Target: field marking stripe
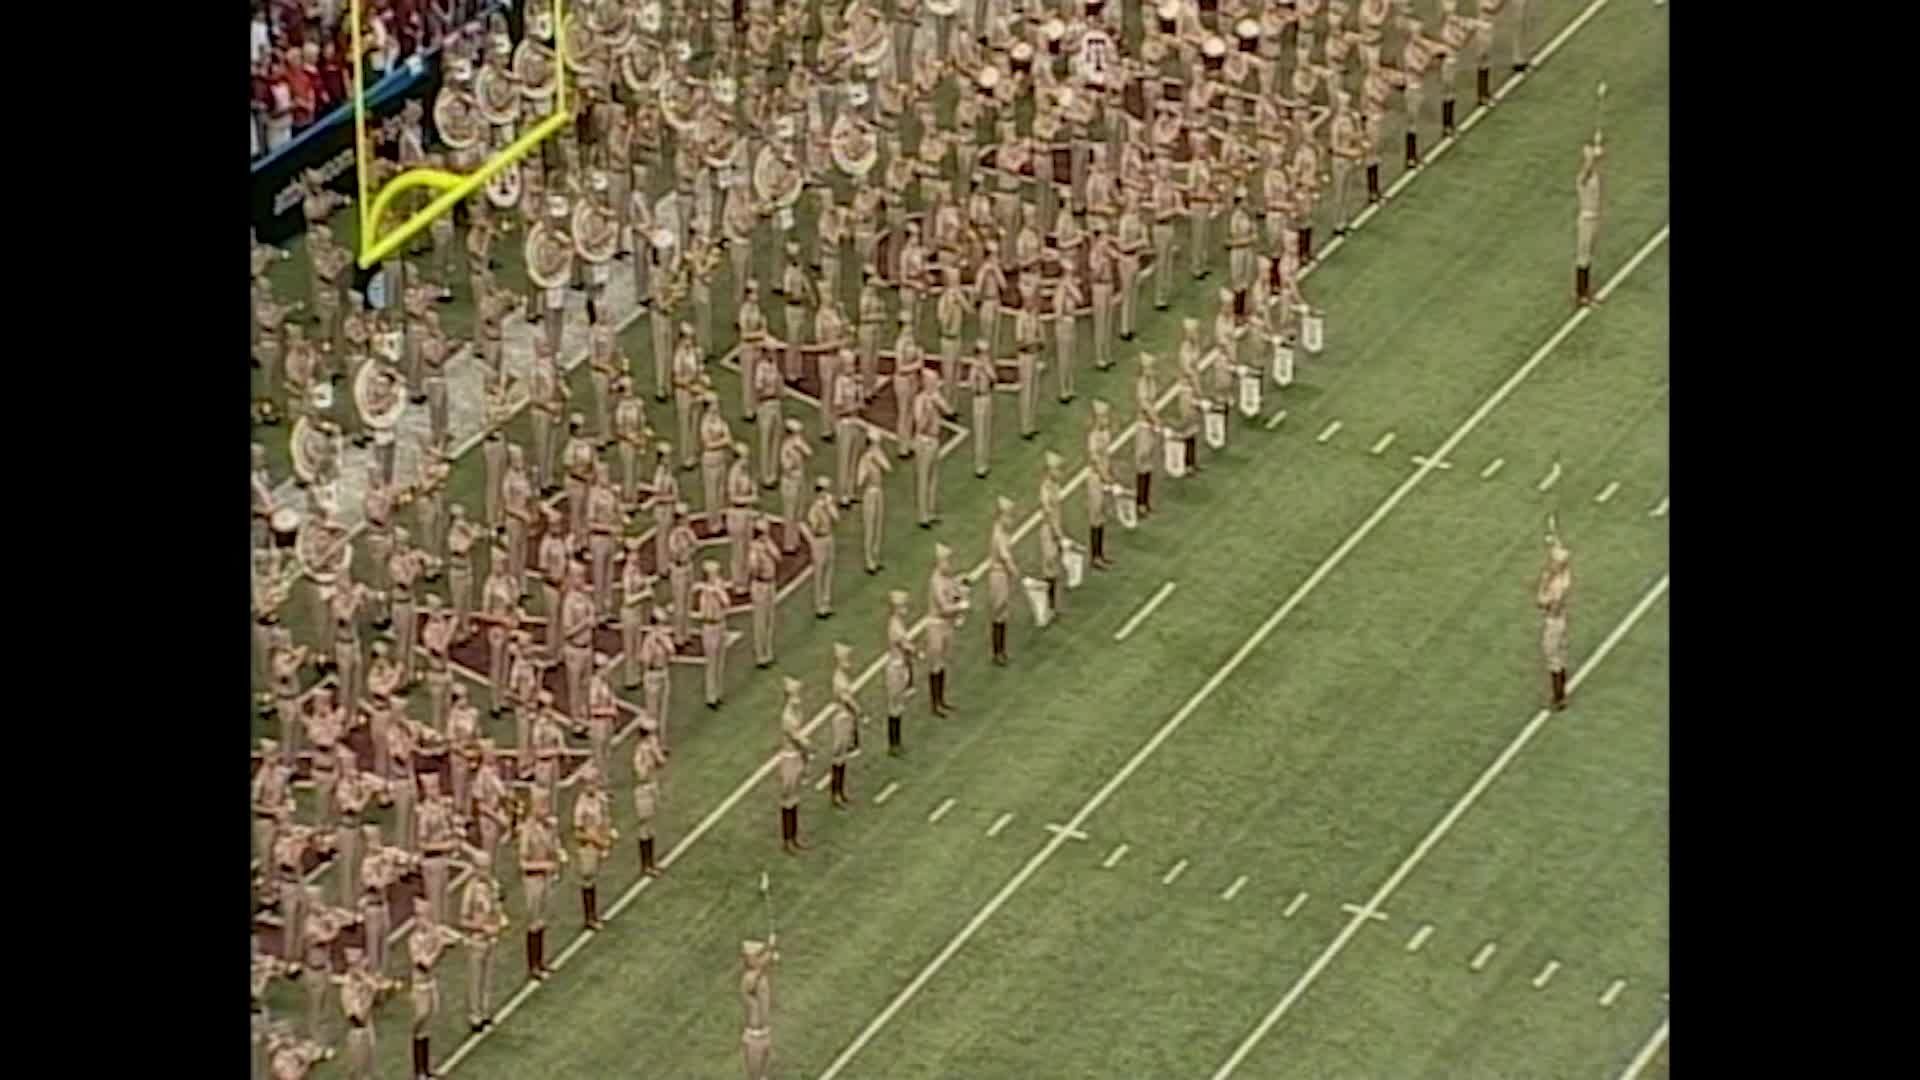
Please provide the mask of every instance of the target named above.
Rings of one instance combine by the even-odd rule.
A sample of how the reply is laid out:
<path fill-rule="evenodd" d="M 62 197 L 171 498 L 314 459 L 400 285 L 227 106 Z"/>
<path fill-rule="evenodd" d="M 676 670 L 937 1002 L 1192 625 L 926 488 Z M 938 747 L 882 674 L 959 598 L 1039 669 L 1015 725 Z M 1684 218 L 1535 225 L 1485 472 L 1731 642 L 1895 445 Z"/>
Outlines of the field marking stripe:
<path fill-rule="evenodd" d="M 1318 434 L 1316 441 L 1323 444 L 1326 443 L 1336 435 L 1343 427 L 1343 422 L 1338 420 L 1334 420 Z"/>
<path fill-rule="evenodd" d="M 993 824 L 988 830 L 986 834 L 989 837 L 997 836 L 1014 818 L 1013 813 L 1003 813 Z"/>
<path fill-rule="evenodd" d="M 1665 1019 L 1621 1074 L 1618 1080 L 1636 1080 L 1668 1041 L 1670 1025 L 1670 1019 Z"/>
<path fill-rule="evenodd" d="M 1129 845 L 1123 843 L 1116 846 L 1109 854 L 1102 864 L 1102 868 L 1111 869 L 1125 856 L 1129 849 Z"/>
<path fill-rule="evenodd" d="M 1536 491 L 1544 493 L 1556 485 L 1562 474 L 1562 466 L 1556 461 L 1545 476 L 1536 486 Z"/>
<path fill-rule="evenodd" d="M 1595 504 L 1603 504 L 1609 501 L 1619 491 L 1621 486 L 1618 481 L 1612 481 L 1602 491 L 1597 494 L 1594 500 Z"/>
<path fill-rule="evenodd" d="M 1669 497 L 1663 496 L 1659 503 L 1650 511 L 1648 516 L 1655 518 L 1663 517 L 1668 513 L 1669 507 Z"/>
<path fill-rule="evenodd" d="M 1274 430 L 1285 420 L 1288 414 L 1286 409 L 1280 409 L 1268 420 L 1266 421 L 1265 426 L 1267 430 Z"/>
<path fill-rule="evenodd" d="M 956 802 L 955 798 L 949 797 L 930 813 L 927 819 L 928 823 L 936 823 L 950 811 Z"/>
<path fill-rule="evenodd" d="M 883 803 L 893 795 L 898 789 L 900 785 L 897 781 L 890 782 L 879 792 L 874 801 L 877 804 Z"/>
<path fill-rule="evenodd" d="M 1366 906 L 1371 909 L 1385 902 L 1540 730 L 1554 713 L 1542 708 L 1386 880 Z M 1213 1080 L 1225 1080 L 1342 951 L 1368 920 L 1356 916 L 1315 960 L 1213 1076 Z M 1581 666 L 1569 682 L 1570 689 L 1577 687 L 1613 650 L 1642 616 L 1669 590 L 1670 574 L 1665 573 Z"/>
<path fill-rule="evenodd" d="M 1162 585 L 1140 610 L 1135 613 L 1115 634 L 1113 640 L 1123 641 L 1158 608 L 1177 587 L 1177 583 L 1169 581 Z"/>
<path fill-rule="evenodd" d="M 1425 924 L 1409 939 L 1405 947 L 1406 951 L 1410 953 L 1417 952 L 1433 934 L 1435 927 L 1431 924 Z"/>
<path fill-rule="evenodd" d="M 1384 453 L 1396 439 L 1396 433 L 1392 432 L 1388 432 L 1377 441 L 1370 449 L 1370 453 L 1374 455 L 1379 455 Z"/>
<path fill-rule="evenodd" d="M 1611 1007 L 1615 1002 L 1627 985 L 1627 979 L 1615 979 L 1598 999 L 1598 1004 L 1602 1007 Z"/>
<path fill-rule="evenodd" d="M 1302 891 L 1297 894 L 1283 912 L 1283 918 L 1292 918 L 1310 897 L 1307 892 Z"/>
<path fill-rule="evenodd" d="M 1481 471 L 1479 475 L 1481 479 L 1489 479 L 1499 471 L 1505 464 L 1504 457 L 1495 459 L 1491 462 Z"/>
<path fill-rule="evenodd" d="M 1477 972 L 1483 970 L 1497 951 L 1497 943 L 1489 941 L 1475 954 L 1470 963 L 1470 970 Z"/>
<path fill-rule="evenodd" d="M 1535 989 L 1543 989 L 1562 965 L 1556 960 L 1550 960 L 1531 982 Z"/>
<path fill-rule="evenodd" d="M 1188 860 L 1183 858 L 1171 867 L 1161 880 L 1163 885 L 1170 884 L 1180 876 L 1188 866 Z"/>
<path fill-rule="evenodd" d="M 1220 895 L 1223 900 L 1232 900 L 1240 891 L 1244 887 L 1248 880 L 1247 875 L 1241 875 Z"/>

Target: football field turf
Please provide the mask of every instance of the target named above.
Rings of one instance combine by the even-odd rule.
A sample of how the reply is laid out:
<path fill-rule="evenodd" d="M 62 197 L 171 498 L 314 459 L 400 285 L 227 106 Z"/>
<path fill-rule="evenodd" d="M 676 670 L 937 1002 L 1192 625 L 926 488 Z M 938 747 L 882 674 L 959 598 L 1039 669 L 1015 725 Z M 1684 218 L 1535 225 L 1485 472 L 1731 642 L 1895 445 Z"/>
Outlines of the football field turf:
<path fill-rule="evenodd" d="M 659 826 L 669 874 L 636 890 L 630 838 L 601 879 L 607 929 L 579 938 L 573 887 L 557 890 L 549 946 L 562 970 L 537 991 L 517 991 L 492 1036 L 460 1048 L 464 957 L 444 966 L 435 1057 L 464 1076 L 738 1076 L 738 942 L 768 930 L 757 878 L 769 870 L 782 959 L 775 983 L 775 1074 L 784 1077 L 1599 1077 L 1664 1075 L 1667 972 L 1667 38 L 1663 7 L 1563 0 L 1542 4 L 1543 39 L 1590 10 L 1592 19 L 1314 273 L 1306 291 L 1327 313 L 1328 347 L 1257 421 L 1235 420 L 1229 447 L 1188 480 L 1155 477 L 1155 515 L 1134 533 L 1108 526 L 1115 570 L 1093 575 L 1046 631 L 1015 612 L 1009 668 L 988 664 L 983 611 L 962 627 L 950 671 L 955 716 L 937 721 L 914 699 L 903 759 L 883 756 L 878 680 L 865 687 L 867 753 L 850 768 L 855 808 L 836 814 L 817 792 L 801 808 L 811 853 L 780 856 L 767 756 L 777 744 L 777 680 L 751 673 L 709 717 L 692 668 L 676 678 L 675 741 Z M 921 608 L 930 547 L 896 483 L 885 573 L 859 575 L 843 529 L 838 616 L 822 625 L 798 602 L 781 610 L 781 669 L 807 680 L 809 713 L 823 703 L 831 641 L 847 640 L 863 667 L 880 649 L 885 590 L 909 588 Z M 1032 507 L 1039 453 L 1051 446 L 1079 467 L 1082 405 L 1048 405 L 1037 443 L 1014 440 L 1005 408 L 991 481 L 948 461 L 944 539 L 968 568 L 983 555 L 992 494 Z M 1550 510 L 1575 553 L 1574 706 L 1548 715 L 1532 592 Z M 1608 82 L 1606 213 L 1594 271 L 1606 303 L 1577 317 L 1570 307 L 1574 169 L 1602 78 Z M 1127 402 L 1135 350 L 1170 354 L 1183 311 L 1208 320 L 1211 283 L 1185 285 L 1173 314 L 1151 315 L 1115 374 L 1087 374 L 1080 394 Z M 381 1055 L 397 1071 L 406 1040 L 400 1010 L 387 1010 Z M 518 932 L 502 940 L 502 990 L 518 990 Z M 1084 538 L 1084 499 L 1075 491 L 1068 529 Z M 630 801 L 616 782 L 618 824 L 630 831 Z"/>

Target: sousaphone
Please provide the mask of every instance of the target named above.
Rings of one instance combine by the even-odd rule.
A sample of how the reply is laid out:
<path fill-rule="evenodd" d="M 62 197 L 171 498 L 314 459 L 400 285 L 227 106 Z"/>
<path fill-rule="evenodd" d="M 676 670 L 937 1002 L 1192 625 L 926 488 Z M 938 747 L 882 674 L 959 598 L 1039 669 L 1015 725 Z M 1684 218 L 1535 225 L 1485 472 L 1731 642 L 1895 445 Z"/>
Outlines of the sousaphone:
<path fill-rule="evenodd" d="M 502 209 L 510 209 L 519 203 L 522 192 L 522 181 L 520 163 L 516 162 L 505 166 L 486 180 L 486 190 L 488 201 L 495 206 Z"/>
<path fill-rule="evenodd" d="M 844 111 L 835 119 L 830 136 L 830 148 L 832 159 L 837 167 L 857 182 L 871 172 L 877 162 L 878 150 L 877 138 L 869 127 L 855 119 L 851 112 Z"/>
<path fill-rule="evenodd" d="M 522 40 L 514 55 L 512 69 L 523 96 L 530 99 L 549 98 L 556 92 L 560 75 L 559 67 L 554 61 L 553 48 L 535 35 Z M 551 15 L 542 15 L 546 20 L 550 25 Z"/>
<path fill-rule="evenodd" d="M 475 83 L 475 98 L 480 115 L 492 125 L 507 126 L 517 122 L 519 110 L 519 94 L 510 69 L 489 63 L 478 73 Z"/>
<path fill-rule="evenodd" d="M 646 38 L 639 36 L 627 50 L 619 54 L 617 66 L 620 77 L 627 90 L 637 96 L 652 96 L 656 94 L 663 75 L 660 55 L 656 47 Z"/>
<path fill-rule="evenodd" d="M 562 59 L 568 71 L 578 74 L 596 66 L 600 59 L 600 41 L 591 24 L 591 13 L 586 17 L 581 17 L 576 6 L 565 13 L 561 36 L 563 44 Z"/>
<path fill-rule="evenodd" d="M 322 461 L 330 457 L 337 463 L 339 447 L 336 437 L 321 429 L 313 418 L 303 415 L 295 423 L 289 438 L 289 447 L 293 471 L 298 478 L 308 484 L 320 483 L 322 477 Z"/>
<path fill-rule="evenodd" d="M 683 80 L 669 78 L 660 81 L 658 95 L 662 119 L 677 133 L 686 134 L 692 131 L 697 115 L 697 102 L 691 85 Z"/>
<path fill-rule="evenodd" d="M 603 208 L 595 199 L 583 199 L 575 207 L 572 219 L 572 231 L 575 249 L 583 260 L 596 266 L 609 262 L 617 252 L 619 237 L 618 221 L 614 214 Z"/>
<path fill-rule="evenodd" d="M 926 0 L 926 7 L 932 14 L 944 18 L 951 17 L 956 14 L 960 7 L 960 0 Z"/>
<path fill-rule="evenodd" d="M 550 220 L 542 220 L 530 229 L 524 243 L 525 268 L 529 278 L 545 291 L 566 286 L 573 248 L 565 236 L 558 233 Z M 552 200 L 564 207 L 564 199 L 555 195 Z M 565 220 L 564 213 L 552 216 Z"/>
<path fill-rule="evenodd" d="M 398 373 L 388 364 L 376 359 L 363 365 L 355 378 L 353 390 L 355 403 L 365 424 L 378 435 L 391 433 L 404 414 L 407 404 L 407 396 L 400 384 Z M 387 400 L 381 400 L 376 385 L 378 377 L 383 374 L 393 377 L 393 382 Z M 390 332 L 383 336 L 398 339 L 399 333 Z"/>
<path fill-rule="evenodd" d="M 341 569 L 341 554 L 347 549 L 344 535 L 337 525 L 315 518 L 307 521 L 295 535 L 293 550 L 296 562 L 307 577 L 319 585 L 326 586 L 337 580 Z"/>
<path fill-rule="evenodd" d="M 478 146 L 483 134 L 480 124 L 476 123 L 477 100 L 465 88 L 465 81 L 457 76 L 454 85 L 444 86 L 436 96 L 433 109 L 433 118 L 439 141 L 457 154 Z M 455 60 L 456 69 L 465 64 L 465 60 Z"/>

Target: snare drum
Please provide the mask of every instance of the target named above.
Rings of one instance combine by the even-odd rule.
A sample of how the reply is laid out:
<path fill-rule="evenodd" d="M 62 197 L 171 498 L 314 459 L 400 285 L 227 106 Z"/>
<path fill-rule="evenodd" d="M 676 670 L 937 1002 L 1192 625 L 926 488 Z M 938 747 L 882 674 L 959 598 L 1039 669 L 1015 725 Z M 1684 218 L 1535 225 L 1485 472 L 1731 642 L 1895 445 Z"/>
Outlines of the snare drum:
<path fill-rule="evenodd" d="M 294 546 L 301 519 L 299 512 L 292 507 L 285 507 L 274 511 L 269 520 L 274 548 L 290 549 Z"/>

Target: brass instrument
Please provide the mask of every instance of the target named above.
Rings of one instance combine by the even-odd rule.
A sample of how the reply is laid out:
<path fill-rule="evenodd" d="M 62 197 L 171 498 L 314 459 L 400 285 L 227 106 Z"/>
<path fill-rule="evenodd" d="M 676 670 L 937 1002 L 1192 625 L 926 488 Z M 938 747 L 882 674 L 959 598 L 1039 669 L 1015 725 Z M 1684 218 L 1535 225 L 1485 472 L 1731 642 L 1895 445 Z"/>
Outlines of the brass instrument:
<path fill-rule="evenodd" d="M 508 126 L 517 122 L 519 110 L 519 99 L 512 75 L 508 70 L 492 65 L 483 67 L 476 77 L 474 94 L 476 106 L 481 117 L 494 126 Z"/>
<path fill-rule="evenodd" d="M 399 388 L 398 376 L 385 365 L 376 360 L 364 364 L 355 378 L 353 390 L 354 402 L 367 426 L 378 432 L 390 432 L 398 423 L 407 407 L 407 395 Z M 395 379 L 389 400 L 383 404 L 375 396 L 374 384 L 376 376 L 383 373 L 393 375 Z"/>
<path fill-rule="evenodd" d="M 453 151 L 470 150 L 481 141 L 482 129 L 473 119 L 478 105 L 472 94 L 457 86 L 443 88 L 436 96 L 433 108 L 433 117 L 439 140 Z"/>
<path fill-rule="evenodd" d="M 566 286 L 572 253 L 572 248 L 563 232 L 559 232 L 547 221 L 533 225 L 524 241 L 525 267 L 529 278 L 544 290 Z"/>
<path fill-rule="evenodd" d="M 617 252 L 619 240 L 619 228 L 617 218 L 592 199 L 581 200 L 575 209 L 572 224 L 572 233 L 575 249 L 581 258 L 592 264 L 602 264 L 611 260 Z"/>
<path fill-rule="evenodd" d="M 537 28 L 551 23 L 551 14 L 544 12 L 532 14 L 530 21 L 533 32 L 516 47 L 512 60 L 512 73 L 519 86 L 522 96 L 531 99 L 549 98 L 557 91 L 560 74 L 559 65 L 555 63 L 554 50 L 547 44 Z"/>

